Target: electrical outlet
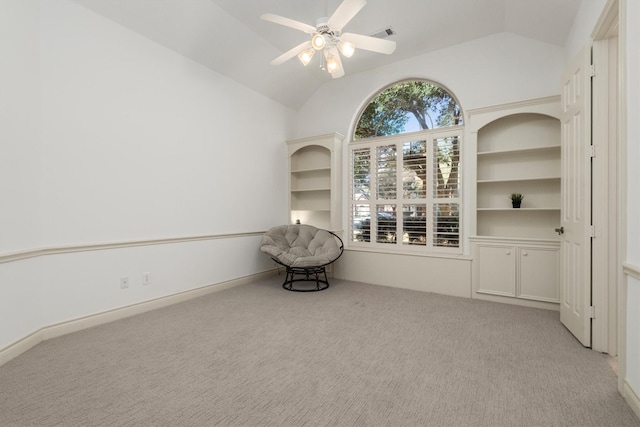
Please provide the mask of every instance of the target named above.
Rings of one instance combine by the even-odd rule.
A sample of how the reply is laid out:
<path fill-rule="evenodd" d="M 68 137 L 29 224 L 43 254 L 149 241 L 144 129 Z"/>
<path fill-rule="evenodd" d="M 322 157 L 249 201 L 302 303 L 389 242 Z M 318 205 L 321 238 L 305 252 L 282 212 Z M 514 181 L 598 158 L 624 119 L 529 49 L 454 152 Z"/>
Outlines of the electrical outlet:
<path fill-rule="evenodd" d="M 120 285 L 121 289 L 125 289 L 129 287 L 129 278 L 127 277 L 121 277 L 120 280 Z"/>
<path fill-rule="evenodd" d="M 143 285 L 147 285 L 151 284 L 151 273 L 149 272 L 144 272 L 142 275 L 142 283 Z"/>

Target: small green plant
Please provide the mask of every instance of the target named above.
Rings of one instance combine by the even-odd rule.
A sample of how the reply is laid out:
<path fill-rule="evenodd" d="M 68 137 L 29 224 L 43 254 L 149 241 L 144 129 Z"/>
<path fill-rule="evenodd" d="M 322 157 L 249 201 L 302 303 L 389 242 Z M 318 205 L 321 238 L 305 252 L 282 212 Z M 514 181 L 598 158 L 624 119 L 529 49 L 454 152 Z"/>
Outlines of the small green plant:
<path fill-rule="evenodd" d="M 524 197 L 524 195 L 520 193 L 513 193 L 510 195 L 511 201 L 517 203 L 521 203 Z"/>
<path fill-rule="evenodd" d="M 515 208 L 520 208 L 521 206 L 522 201 L 524 197 L 521 193 L 512 193 L 510 196 L 510 197 L 512 201 L 512 207 Z"/>

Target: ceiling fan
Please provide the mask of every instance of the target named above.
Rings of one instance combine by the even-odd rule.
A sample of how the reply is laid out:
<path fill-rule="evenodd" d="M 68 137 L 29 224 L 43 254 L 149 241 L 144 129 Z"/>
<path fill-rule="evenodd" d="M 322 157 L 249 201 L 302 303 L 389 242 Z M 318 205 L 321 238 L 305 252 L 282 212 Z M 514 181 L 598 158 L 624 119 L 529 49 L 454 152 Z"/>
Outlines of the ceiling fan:
<path fill-rule="evenodd" d="M 271 65 L 279 65 L 296 56 L 306 66 L 310 62 L 316 51 L 322 51 L 323 57 L 322 67 L 331 74 L 334 79 L 344 76 L 344 71 L 340 57 L 340 53 L 346 57 L 351 57 L 357 48 L 379 53 L 390 54 L 395 51 L 396 42 L 353 33 L 341 33 L 344 26 L 366 5 L 366 0 L 344 0 L 329 18 L 317 18 L 315 27 L 292 19 L 273 14 L 262 14 L 261 19 L 302 31 L 310 35 L 311 39 L 298 45 L 271 61 Z"/>

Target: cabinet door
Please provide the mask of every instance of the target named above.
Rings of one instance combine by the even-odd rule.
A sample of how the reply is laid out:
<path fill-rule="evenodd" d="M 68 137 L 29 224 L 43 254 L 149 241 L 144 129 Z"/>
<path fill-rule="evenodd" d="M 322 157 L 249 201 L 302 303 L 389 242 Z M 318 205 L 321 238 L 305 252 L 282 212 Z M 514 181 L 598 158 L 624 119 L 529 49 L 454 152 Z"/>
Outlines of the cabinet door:
<path fill-rule="evenodd" d="M 534 247 L 520 246 L 518 255 L 519 264 L 519 293 L 518 297 L 543 301 L 554 302 L 559 302 L 559 248 L 549 247 Z"/>
<path fill-rule="evenodd" d="M 475 264 L 477 284 L 475 287 L 476 292 L 495 295 L 508 296 L 516 297 L 516 275 L 515 246 L 507 245 L 491 245 L 477 244 L 476 249 Z"/>

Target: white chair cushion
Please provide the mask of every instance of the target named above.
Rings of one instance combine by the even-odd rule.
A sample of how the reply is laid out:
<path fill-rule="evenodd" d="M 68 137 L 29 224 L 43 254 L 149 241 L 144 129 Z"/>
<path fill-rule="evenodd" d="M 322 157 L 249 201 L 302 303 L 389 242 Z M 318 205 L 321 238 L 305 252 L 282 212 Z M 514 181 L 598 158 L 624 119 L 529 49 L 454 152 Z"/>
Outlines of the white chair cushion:
<path fill-rule="evenodd" d="M 328 231 L 304 224 L 300 225 L 296 224 L 273 227 L 263 235 L 260 250 L 276 259 L 283 264 L 292 267 L 304 268 L 309 267 L 316 267 L 328 264 L 336 260 L 341 255 L 341 250 L 336 238 Z"/>

